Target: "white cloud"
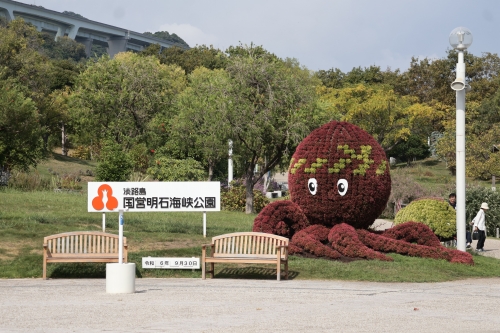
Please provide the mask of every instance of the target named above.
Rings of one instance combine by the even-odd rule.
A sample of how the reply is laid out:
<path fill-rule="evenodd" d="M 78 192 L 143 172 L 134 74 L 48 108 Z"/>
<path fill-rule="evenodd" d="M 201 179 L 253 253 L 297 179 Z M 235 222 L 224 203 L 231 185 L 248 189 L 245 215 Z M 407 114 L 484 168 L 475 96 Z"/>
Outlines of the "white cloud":
<path fill-rule="evenodd" d="M 192 25 L 188 24 L 180 24 L 174 23 L 172 24 L 165 24 L 160 26 L 159 31 L 168 31 L 170 34 L 175 33 L 185 41 L 192 47 L 199 45 L 212 45 L 217 43 L 217 39 L 216 36 L 203 32 L 202 30 Z"/>

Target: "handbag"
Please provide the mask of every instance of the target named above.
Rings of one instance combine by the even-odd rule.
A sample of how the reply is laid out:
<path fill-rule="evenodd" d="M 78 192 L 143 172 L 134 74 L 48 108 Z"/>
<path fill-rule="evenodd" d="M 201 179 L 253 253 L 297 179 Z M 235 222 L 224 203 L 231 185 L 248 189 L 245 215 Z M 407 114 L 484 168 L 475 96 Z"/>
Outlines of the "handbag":
<path fill-rule="evenodd" d="M 478 240 L 479 238 L 479 233 L 476 229 L 475 231 L 473 231 L 472 235 L 472 239 L 474 240 Z"/>

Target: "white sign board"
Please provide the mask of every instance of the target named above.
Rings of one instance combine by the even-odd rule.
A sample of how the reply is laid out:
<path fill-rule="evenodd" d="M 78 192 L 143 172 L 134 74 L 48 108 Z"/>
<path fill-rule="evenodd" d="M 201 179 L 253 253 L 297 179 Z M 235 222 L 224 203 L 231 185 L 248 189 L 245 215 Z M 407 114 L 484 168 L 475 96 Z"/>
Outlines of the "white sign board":
<path fill-rule="evenodd" d="M 88 182 L 88 212 L 106 212 L 117 211 L 121 209 L 130 212 L 197 212 L 220 211 L 220 182 Z"/>
<path fill-rule="evenodd" d="M 147 269 L 152 269 L 156 268 L 165 269 L 200 269 L 200 258 L 170 258 L 148 257 L 142 257 L 142 268 Z"/>

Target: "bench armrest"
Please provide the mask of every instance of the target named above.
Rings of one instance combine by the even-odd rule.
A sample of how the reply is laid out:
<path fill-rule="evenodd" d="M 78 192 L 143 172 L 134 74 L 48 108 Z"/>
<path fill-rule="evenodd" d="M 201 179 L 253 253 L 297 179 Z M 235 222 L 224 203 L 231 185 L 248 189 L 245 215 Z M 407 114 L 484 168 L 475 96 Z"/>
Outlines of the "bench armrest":
<path fill-rule="evenodd" d="M 286 260 L 288 257 L 288 245 L 283 245 L 275 247 L 280 251 L 281 254 L 284 254 Z"/>
<path fill-rule="evenodd" d="M 207 247 L 210 247 L 211 251 L 210 252 L 211 255 L 214 251 L 214 244 L 204 244 L 206 245 L 202 245 L 202 255 L 205 256 L 208 254 L 207 251 Z"/>

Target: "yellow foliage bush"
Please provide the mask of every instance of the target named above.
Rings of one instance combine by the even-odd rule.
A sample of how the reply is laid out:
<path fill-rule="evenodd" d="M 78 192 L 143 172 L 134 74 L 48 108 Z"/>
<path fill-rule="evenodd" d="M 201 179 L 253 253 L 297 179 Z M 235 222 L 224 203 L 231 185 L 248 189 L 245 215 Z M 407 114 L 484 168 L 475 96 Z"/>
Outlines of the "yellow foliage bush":
<path fill-rule="evenodd" d="M 441 239 L 451 239 L 456 233 L 456 213 L 454 208 L 450 206 L 447 202 L 441 199 L 431 198 L 427 198 L 425 199 L 415 200 L 396 214 L 394 222 L 397 225 L 409 221 L 419 222 L 425 224 Z"/>

